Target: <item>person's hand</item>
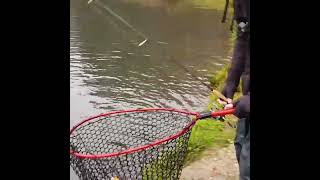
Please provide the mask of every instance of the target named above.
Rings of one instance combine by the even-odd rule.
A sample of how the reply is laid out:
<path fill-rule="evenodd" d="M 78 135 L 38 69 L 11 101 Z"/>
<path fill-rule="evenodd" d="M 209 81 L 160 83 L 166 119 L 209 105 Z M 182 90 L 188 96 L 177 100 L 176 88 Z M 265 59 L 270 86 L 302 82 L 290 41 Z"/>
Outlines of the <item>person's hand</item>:
<path fill-rule="evenodd" d="M 238 117 L 239 118 L 246 118 L 250 116 L 250 95 L 245 95 L 240 98 L 240 99 L 235 102 L 234 103 L 235 111 L 234 115 Z"/>
<path fill-rule="evenodd" d="M 228 98 L 227 101 L 227 102 L 220 99 L 216 100 L 221 104 L 224 105 L 224 109 L 229 109 L 233 108 L 233 106 L 232 99 Z"/>

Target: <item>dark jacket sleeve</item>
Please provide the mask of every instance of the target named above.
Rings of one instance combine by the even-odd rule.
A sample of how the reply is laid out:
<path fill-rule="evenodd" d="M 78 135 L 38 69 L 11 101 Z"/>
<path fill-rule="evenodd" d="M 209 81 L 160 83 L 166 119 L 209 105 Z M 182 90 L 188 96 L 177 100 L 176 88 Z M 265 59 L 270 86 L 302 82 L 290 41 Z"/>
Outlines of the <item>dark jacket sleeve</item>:
<path fill-rule="evenodd" d="M 237 38 L 235 44 L 233 57 L 232 58 L 231 67 L 228 72 L 228 75 L 225 86 L 222 92 L 227 98 L 233 99 L 234 94 L 236 90 L 239 85 L 242 74 L 243 76 L 243 95 L 247 94 L 250 90 L 250 31 L 242 32 L 238 27 Z M 234 0 L 234 6 L 235 20 L 238 22 L 242 21 L 250 23 L 250 0 Z"/>
<path fill-rule="evenodd" d="M 225 86 L 222 92 L 227 98 L 233 99 L 234 94 L 240 82 L 241 76 L 244 71 L 246 62 L 245 62 L 247 57 L 246 56 L 246 50 L 247 42 L 246 42 L 242 40 L 237 40 L 236 43 L 234 51 L 234 54 L 232 59 L 231 66 L 228 72 L 228 76 L 226 82 L 225 81 Z"/>
<path fill-rule="evenodd" d="M 250 116 L 250 93 L 247 95 L 242 96 L 239 100 L 238 100 L 234 103 L 235 109 L 235 113 L 233 114 L 239 118 L 249 118 Z"/>

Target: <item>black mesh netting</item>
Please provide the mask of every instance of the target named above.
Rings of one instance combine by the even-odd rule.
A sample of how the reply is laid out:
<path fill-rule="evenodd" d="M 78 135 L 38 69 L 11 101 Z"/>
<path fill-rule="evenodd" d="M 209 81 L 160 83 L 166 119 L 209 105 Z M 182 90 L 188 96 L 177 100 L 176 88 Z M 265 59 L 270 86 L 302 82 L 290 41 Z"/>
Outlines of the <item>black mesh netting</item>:
<path fill-rule="evenodd" d="M 131 112 L 116 114 L 105 117 L 100 117 L 85 123 L 75 129 L 70 136 L 70 142 L 72 150 L 82 154 L 95 155 L 119 152 L 131 148 L 143 146 L 178 133 L 190 123 L 192 119 L 189 115 L 181 113 L 169 111 L 147 111 L 145 112 Z M 82 158 L 71 154 L 70 161 L 72 167 L 80 179 L 109 179 L 117 177 L 121 180 L 126 179 L 179 179 L 187 149 L 191 130 L 189 127 L 187 132 L 178 137 L 157 145 L 151 146 L 145 149 L 130 153 L 112 157 L 104 158 Z"/>

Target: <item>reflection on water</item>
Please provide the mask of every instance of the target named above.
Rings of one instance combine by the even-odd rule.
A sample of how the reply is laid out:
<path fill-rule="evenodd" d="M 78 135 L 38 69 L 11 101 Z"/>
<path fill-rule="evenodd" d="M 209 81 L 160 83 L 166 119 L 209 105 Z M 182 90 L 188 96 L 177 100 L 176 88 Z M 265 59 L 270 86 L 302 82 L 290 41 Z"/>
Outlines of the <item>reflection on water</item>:
<path fill-rule="evenodd" d="M 124 0 L 120 1 L 112 0 L 99 0 L 136 29 L 147 37 L 148 41 L 141 47 L 136 46 L 145 39 L 105 10 L 93 0 L 90 4 L 81 0 L 71 0 L 70 29 L 70 61 L 71 65 L 70 72 L 71 104 L 70 127 L 82 119 L 94 115 L 113 110 L 153 107 L 170 107 L 195 111 L 201 111 L 206 105 L 209 91 L 194 75 L 206 82 L 208 76 L 218 70 L 230 59 L 229 54 L 230 47 L 228 25 L 221 23 L 222 12 L 211 9 L 202 9 L 182 1 L 146 0 L 136 3 L 132 0 Z M 72 174 L 71 178 L 76 179 Z"/>
<path fill-rule="evenodd" d="M 189 73 L 195 74 L 206 82 L 206 76 L 214 72 L 225 63 L 225 59 L 229 59 L 228 55 L 229 47 L 227 26 L 220 24 L 221 12 L 210 10 L 202 10 L 186 6 L 184 12 L 171 17 L 167 12 L 164 5 L 158 5 L 164 1 L 143 1 L 147 2 L 154 2 L 153 7 L 130 4 L 123 4 L 113 1 L 106 5 L 113 8 L 116 13 L 135 27 L 146 34 L 149 40 L 146 44 L 141 47 L 135 46 L 143 39 L 101 8 L 94 6 L 94 0 L 89 6 L 83 1 L 72 1 L 71 8 L 70 47 L 71 73 L 71 126 L 80 119 L 89 115 L 116 109 L 122 109 L 144 107 L 172 107 L 193 110 L 200 110 L 205 106 L 208 90 L 200 82 L 192 77 Z M 184 68 L 190 71 L 186 72 Z"/>

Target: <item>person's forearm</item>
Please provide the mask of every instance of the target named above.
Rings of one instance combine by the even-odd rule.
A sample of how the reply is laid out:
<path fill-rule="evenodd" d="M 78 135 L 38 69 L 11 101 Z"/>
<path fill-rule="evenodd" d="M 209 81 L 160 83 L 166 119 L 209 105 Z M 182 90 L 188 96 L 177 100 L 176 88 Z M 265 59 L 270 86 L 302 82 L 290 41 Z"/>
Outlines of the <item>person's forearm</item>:
<path fill-rule="evenodd" d="M 238 85 L 239 85 L 241 73 L 241 69 L 233 68 L 235 69 L 230 69 L 226 83 L 224 88 L 223 93 L 227 98 L 233 99 L 234 94 L 237 89 Z"/>
<path fill-rule="evenodd" d="M 250 55 L 248 49 L 250 48 L 249 45 L 248 34 L 246 33 L 239 35 L 241 33 L 238 33 L 238 37 L 237 37 L 234 49 L 234 53 L 232 59 L 231 66 L 228 72 L 228 76 L 226 81 L 225 86 L 222 92 L 228 98 L 233 99 L 234 93 L 236 92 L 237 88 L 239 85 L 241 77 L 245 70 L 246 68 L 246 72 L 250 72 L 249 67 L 250 69 Z"/>
<path fill-rule="evenodd" d="M 228 98 L 232 99 L 234 94 L 236 90 L 239 85 L 241 76 L 244 70 L 245 64 L 246 55 L 245 53 L 246 43 L 238 39 L 237 40 L 236 45 L 234 50 L 234 54 L 232 59 L 231 66 L 228 72 L 228 76 L 226 82 L 225 81 L 225 86 L 222 93 Z"/>

